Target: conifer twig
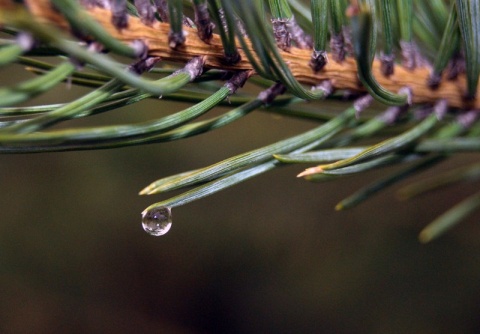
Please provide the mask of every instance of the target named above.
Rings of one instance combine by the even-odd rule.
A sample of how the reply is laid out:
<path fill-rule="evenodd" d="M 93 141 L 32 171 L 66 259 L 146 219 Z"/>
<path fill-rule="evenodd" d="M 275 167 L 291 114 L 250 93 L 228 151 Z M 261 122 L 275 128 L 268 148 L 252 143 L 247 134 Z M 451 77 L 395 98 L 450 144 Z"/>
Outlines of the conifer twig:
<path fill-rule="evenodd" d="M 238 49 L 241 59 L 235 64 L 225 63 L 222 43 L 218 35 L 213 35 L 209 45 L 205 43 L 197 36 L 195 28 L 183 27 L 186 36 L 185 43 L 175 49 L 169 48 L 168 35 L 171 25 L 160 22 L 155 22 L 149 26 L 144 24 L 140 19 L 133 17 L 129 19 L 127 28 L 120 30 L 111 23 L 111 12 L 104 9 L 95 7 L 86 9 L 91 16 L 110 34 L 115 38 L 127 44 L 141 39 L 148 47 L 148 56 L 158 56 L 167 61 L 186 62 L 196 56 L 205 56 L 205 67 L 228 70 L 252 70 L 252 66 L 242 49 Z M 427 67 L 418 67 L 413 70 L 409 70 L 401 66 L 397 66 L 395 73 L 387 78 L 381 74 L 381 63 L 378 59 L 372 63 L 372 73 L 383 87 L 391 91 L 398 91 L 403 87 L 410 87 L 413 94 L 413 103 L 433 103 L 439 99 L 445 99 L 450 107 L 473 108 L 480 108 L 480 98 L 473 101 L 466 101 L 464 97 L 467 90 L 465 75 L 461 74 L 454 80 L 443 80 L 441 85 L 435 91 L 428 86 L 430 71 Z M 320 82 L 327 79 L 331 81 L 334 89 L 342 89 L 354 92 L 364 92 L 365 90 L 359 83 L 357 77 L 357 64 L 353 58 L 347 57 L 342 63 L 330 62 L 319 72 L 314 73 L 309 65 L 311 57 L 311 50 L 304 50 L 292 47 L 289 52 L 279 51 L 296 79 L 301 83 L 314 86 Z M 69 30 L 66 20 L 52 9 L 50 2 L 46 0 L 25 0 L 26 5 L 31 14 L 30 19 L 52 24 L 64 30 Z M 14 25 L 19 25 L 18 18 L 24 6 L 15 6 L 11 1 L 3 0 L 0 3 L 0 24 L 7 23 Z"/>

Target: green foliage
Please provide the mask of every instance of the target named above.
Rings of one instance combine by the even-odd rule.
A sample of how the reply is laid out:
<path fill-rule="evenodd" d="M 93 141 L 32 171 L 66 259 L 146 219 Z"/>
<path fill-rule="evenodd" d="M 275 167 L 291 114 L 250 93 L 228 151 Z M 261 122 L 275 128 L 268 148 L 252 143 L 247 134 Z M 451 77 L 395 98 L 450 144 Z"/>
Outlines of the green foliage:
<path fill-rule="evenodd" d="M 378 192 L 459 152 L 479 150 L 478 110 L 474 108 L 480 70 L 480 1 L 364 0 L 358 2 L 314 0 L 309 7 L 298 1 L 277 0 L 261 1 L 195 0 L 191 4 L 181 1 L 111 1 L 112 23 L 119 29 L 128 29 L 128 19 L 136 15 L 148 26 L 159 20 L 170 23 L 169 48 L 181 51 L 186 37 L 183 31 L 185 24 L 196 28 L 201 41 L 211 43 L 214 24 L 223 44 L 225 69 L 213 70 L 205 67 L 205 57 L 197 57 L 175 69 L 150 55 L 148 41 L 134 41 L 128 44 L 113 38 L 76 0 L 56 1 L 51 3 L 73 28 L 75 37 L 34 19 L 26 10 L 17 10 L 3 17 L 3 37 L 0 41 L 0 67 L 15 63 L 27 65 L 39 77 L 8 87 L 0 87 L 0 115 L 4 116 L 0 130 L 0 151 L 4 153 L 27 153 L 110 148 L 175 140 L 215 130 L 261 108 L 295 117 L 321 121 L 320 125 L 306 132 L 197 170 L 184 172 L 154 182 L 143 190 L 140 194 L 155 194 L 188 187 L 195 187 L 174 197 L 152 205 L 145 212 L 164 206 L 175 207 L 209 195 L 272 169 L 290 163 L 333 162 L 329 164 L 308 169 L 300 175 L 311 181 L 320 181 L 395 164 L 407 165 L 404 169 L 360 190 L 338 204 L 337 209 L 353 207 Z M 411 104 L 417 92 L 403 86 L 400 92 L 391 92 L 378 82 L 371 66 L 379 59 L 384 77 L 394 76 L 396 69 L 432 68 L 428 84 L 432 92 L 446 80 L 465 75 L 467 83 L 464 108 L 452 107 L 444 100 Z M 71 121 L 159 96 L 164 99 L 191 102 L 191 106 L 182 111 L 154 120 L 132 124 L 79 128 Z M 356 61 L 358 78 L 367 93 L 342 91 L 327 79 L 312 88 L 302 85 L 282 55 L 294 48 L 310 50 L 312 54 L 310 64 L 313 73 L 320 73 L 329 62 L 341 63 L 352 58 Z M 92 88 L 88 94 L 66 104 L 54 105 L 17 106 L 50 89 L 63 81 Z M 478 207 L 480 200 L 477 194 L 454 207 L 421 233 L 421 241 L 430 241 Z M 346 107 L 344 113 L 324 115 L 302 101 L 341 98 Z M 225 103 L 227 97 L 234 108 L 217 117 L 195 122 L 194 119 Z M 240 60 L 239 46 L 255 72 L 234 67 Z M 377 101 L 376 116 L 357 118 L 372 103 L 372 97 Z M 258 95 L 249 92 L 233 95 L 246 81 L 256 87 Z M 374 135 L 384 137 L 376 144 L 365 146 L 357 142 Z M 38 60 L 44 56 L 55 56 L 61 61 L 48 63 Z M 65 129 L 50 129 L 53 125 L 67 121 Z M 140 75 L 149 71 L 158 78 L 151 80 Z M 97 6 L 97 1 L 82 1 L 89 8 Z M 391 136 L 392 127 L 401 132 Z M 193 10 L 195 20 L 187 18 Z"/>

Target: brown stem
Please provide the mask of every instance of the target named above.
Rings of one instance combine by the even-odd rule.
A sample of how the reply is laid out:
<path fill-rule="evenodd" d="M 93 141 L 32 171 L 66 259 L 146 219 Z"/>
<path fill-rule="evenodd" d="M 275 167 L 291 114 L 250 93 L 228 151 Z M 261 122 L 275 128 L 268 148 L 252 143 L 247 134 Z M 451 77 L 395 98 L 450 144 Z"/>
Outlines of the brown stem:
<path fill-rule="evenodd" d="M 204 43 L 198 36 L 195 29 L 184 27 L 186 38 L 185 43 L 175 49 L 171 49 L 168 42 L 169 24 L 156 22 L 149 26 L 143 24 L 139 18 L 129 17 L 128 27 L 124 29 L 118 29 L 112 24 L 110 11 L 100 8 L 90 8 L 86 10 L 97 21 L 114 37 L 126 43 L 130 43 L 136 40 L 143 40 L 148 47 L 148 56 L 156 56 L 169 61 L 186 62 L 197 56 L 205 56 L 205 67 L 212 68 L 234 70 L 253 70 L 252 66 L 244 52 L 240 49 L 241 60 L 233 65 L 225 63 L 223 47 L 219 35 L 213 35 L 209 44 Z M 429 87 L 428 82 L 430 71 L 424 67 L 419 67 L 409 70 L 401 66 L 397 66 L 393 75 L 386 77 L 381 73 L 381 64 L 380 60 L 375 60 L 372 67 L 373 73 L 380 84 L 390 91 L 398 92 L 402 87 L 409 87 L 413 93 L 413 103 L 433 103 L 440 99 L 447 99 L 449 106 L 464 108 L 480 108 L 480 98 L 473 101 L 466 101 L 463 97 L 466 91 L 466 82 L 464 74 L 460 75 L 454 80 L 447 80 L 443 78 L 439 87 L 434 90 Z M 355 92 L 365 91 L 357 79 L 357 68 L 355 60 L 351 57 L 347 57 L 343 62 L 339 63 L 332 61 L 327 63 L 321 71 L 315 73 L 310 67 L 311 50 L 304 50 L 293 47 L 287 52 L 279 51 L 293 74 L 299 82 L 308 85 L 315 86 L 324 80 L 330 80 L 335 89 L 343 89 Z M 27 7 L 34 18 L 41 22 L 53 24 L 64 30 L 68 30 L 68 23 L 52 7 L 48 0 L 26 0 Z M 0 0 L 0 12 L 8 16 L 8 9 L 13 7 L 12 2 L 7 0 Z M 0 25 L 2 22 L 2 14 L 0 14 Z M 477 96 L 480 96 L 480 88 Z"/>

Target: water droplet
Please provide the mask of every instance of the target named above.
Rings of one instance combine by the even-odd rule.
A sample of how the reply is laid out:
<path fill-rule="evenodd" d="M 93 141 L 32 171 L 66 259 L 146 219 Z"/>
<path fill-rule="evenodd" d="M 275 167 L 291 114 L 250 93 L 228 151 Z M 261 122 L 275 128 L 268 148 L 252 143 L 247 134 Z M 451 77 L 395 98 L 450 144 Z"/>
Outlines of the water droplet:
<path fill-rule="evenodd" d="M 172 223 L 172 219 L 171 208 L 167 207 L 155 207 L 142 213 L 142 226 L 145 231 L 151 235 L 156 236 L 160 236 L 166 234 L 170 230 Z"/>

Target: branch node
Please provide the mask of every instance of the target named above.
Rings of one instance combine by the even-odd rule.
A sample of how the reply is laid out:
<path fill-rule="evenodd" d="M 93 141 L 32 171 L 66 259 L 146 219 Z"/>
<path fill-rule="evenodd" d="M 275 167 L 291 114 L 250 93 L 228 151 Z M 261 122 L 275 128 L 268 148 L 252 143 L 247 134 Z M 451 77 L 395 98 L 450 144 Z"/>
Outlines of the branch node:
<path fill-rule="evenodd" d="M 179 47 L 180 45 L 184 44 L 185 40 L 185 33 L 184 35 L 183 31 L 179 32 L 176 32 L 170 31 L 168 37 L 169 46 L 171 49 L 175 49 Z"/>
<path fill-rule="evenodd" d="M 441 77 L 441 73 L 435 72 L 431 72 L 427 80 L 427 86 L 433 90 L 434 90 L 438 89 L 440 85 L 442 76 Z"/>
<path fill-rule="evenodd" d="M 391 125 L 393 125 L 399 118 L 406 109 L 404 106 L 392 106 L 388 108 L 387 109 L 382 115 L 378 116 L 378 120 L 379 119 L 386 124 Z"/>
<path fill-rule="evenodd" d="M 328 56 L 326 51 L 322 50 L 321 51 L 317 50 L 313 50 L 309 64 L 309 65 L 315 73 L 320 71 L 328 62 Z"/>
<path fill-rule="evenodd" d="M 27 32 L 20 32 L 16 37 L 16 42 L 21 48 L 23 50 L 26 52 L 31 50 L 35 45 L 35 40 L 31 34 Z"/>
<path fill-rule="evenodd" d="M 446 99 L 441 99 L 436 102 L 433 108 L 433 112 L 437 115 L 437 118 L 441 120 L 446 114 L 448 110 L 448 103 Z"/>
<path fill-rule="evenodd" d="M 285 51 L 289 51 L 291 46 L 291 34 L 288 28 L 289 19 L 279 18 L 273 18 L 271 19 L 273 31 L 277 46 L 281 49 Z"/>
<path fill-rule="evenodd" d="M 145 42 L 144 42 L 141 40 L 135 40 L 131 42 L 130 45 L 134 51 L 135 57 L 141 59 L 143 59 L 147 57 L 148 51 L 148 47 Z"/>
<path fill-rule="evenodd" d="M 154 5 L 157 11 L 158 16 L 160 17 L 161 21 L 166 23 L 170 22 L 169 14 L 168 9 L 168 5 L 166 0 L 153 0 Z"/>
<path fill-rule="evenodd" d="M 358 98 L 355 100 L 353 105 L 356 112 L 357 116 L 363 111 L 370 106 L 374 99 L 373 98 L 371 95 L 367 94 Z"/>
<path fill-rule="evenodd" d="M 145 72 L 149 71 L 154 67 L 156 63 L 160 61 L 162 59 L 159 57 L 147 57 L 141 59 L 134 63 L 129 66 L 129 70 L 139 75 Z"/>
<path fill-rule="evenodd" d="M 399 89 L 398 93 L 401 95 L 406 95 L 407 97 L 406 105 L 409 106 L 411 106 L 413 102 L 413 93 L 411 88 L 409 87 L 403 87 Z"/>
<path fill-rule="evenodd" d="M 192 81 L 202 74 L 203 70 L 203 67 L 205 63 L 206 57 L 202 56 L 200 56 L 194 58 L 187 63 L 184 68 L 179 70 L 173 73 L 176 74 L 181 72 L 188 73 L 190 76 Z"/>
<path fill-rule="evenodd" d="M 312 90 L 320 90 L 324 92 L 324 98 L 328 97 L 330 95 L 334 92 L 334 87 L 331 81 L 332 80 L 323 80 L 319 85 L 312 87 Z"/>
<path fill-rule="evenodd" d="M 213 30 L 215 27 L 215 23 L 211 22 L 207 4 L 206 3 L 202 3 L 194 6 L 194 13 L 195 17 L 194 17 L 197 28 L 198 35 L 202 41 L 208 44 L 212 38 L 213 34 Z"/>
<path fill-rule="evenodd" d="M 330 47 L 332 55 L 333 60 L 337 62 L 338 63 L 340 63 L 344 61 L 346 56 L 345 48 L 345 43 L 343 34 L 335 34 L 331 36 L 330 43 Z"/>
<path fill-rule="evenodd" d="M 461 124 L 461 125 L 464 129 L 468 129 L 475 123 L 478 118 L 480 114 L 480 110 L 476 109 L 474 109 L 466 112 L 462 114 L 457 117 L 457 122 Z"/>
<path fill-rule="evenodd" d="M 275 98 L 279 95 L 283 94 L 286 90 L 286 87 L 281 83 L 276 83 L 267 89 L 260 92 L 257 98 L 262 101 L 264 105 L 268 105 L 272 103 Z"/>
<path fill-rule="evenodd" d="M 147 25 L 150 26 L 154 23 L 155 19 L 155 7 L 151 5 L 150 1 L 148 0 L 135 0 L 134 3 L 142 22 Z"/>
<path fill-rule="evenodd" d="M 110 0 L 110 7 L 112 15 L 111 20 L 112 24 L 119 30 L 124 29 L 128 27 L 128 16 L 127 12 L 126 1 L 124 0 Z"/>
<path fill-rule="evenodd" d="M 230 91 L 230 95 L 235 93 L 239 88 L 243 86 L 248 79 L 249 78 L 253 75 L 253 71 L 246 70 L 248 71 L 242 71 L 234 74 L 233 77 L 226 82 L 225 85 L 229 90 Z"/>
<path fill-rule="evenodd" d="M 296 46 L 301 49 L 311 49 L 313 46 L 313 42 L 311 36 L 305 33 L 305 32 L 299 25 L 296 20 L 294 16 L 293 16 L 288 20 L 286 22 L 286 26 L 290 35 L 291 39 L 295 42 Z"/>
<path fill-rule="evenodd" d="M 395 56 L 392 54 L 386 54 L 382 53 L 380 56 L 381 67 L 380 67 L 382 74 L 386 77 L 387 77 L 391 76 L 394 72 L 394 66 Z"/>

